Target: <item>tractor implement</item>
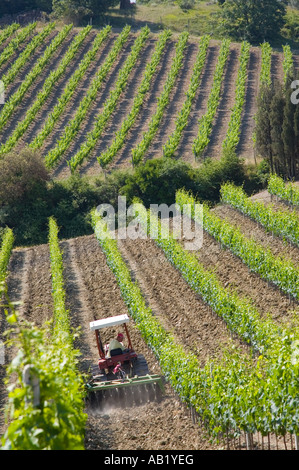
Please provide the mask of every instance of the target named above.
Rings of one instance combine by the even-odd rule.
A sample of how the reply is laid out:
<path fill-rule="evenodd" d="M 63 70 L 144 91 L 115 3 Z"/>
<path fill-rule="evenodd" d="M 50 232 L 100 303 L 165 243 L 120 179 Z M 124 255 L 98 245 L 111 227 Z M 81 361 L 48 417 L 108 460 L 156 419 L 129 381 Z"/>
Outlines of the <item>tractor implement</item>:
<path fill-rule="evenodd" d="M 93 366 L 91 372 L 92 377 L 86 385 L 87 395 L 87 404 L 93 410 L 101 410 L 107 407 L 128 407 L 145 403 L 149 401 L 161 401 L 164 391 L 163 381 L 161 376 L 149 373 L 148 365 L 144 356 L 136 353 L 133 349 L 127 325 L 129 318 L 127 315 L 119 315 L 96 321 L 90 323 L 90 329 L 95 332 L 96 342 L 100 357 L 97 366 Z M 127 348 L 125 348 L 121 342 L 116 349 L 109 350 L 108 344 L 104 348 L 100 335 L 100 329 L 108 327 L 114 327 L 119 325 L 123 325 L 127 339 Z"/>

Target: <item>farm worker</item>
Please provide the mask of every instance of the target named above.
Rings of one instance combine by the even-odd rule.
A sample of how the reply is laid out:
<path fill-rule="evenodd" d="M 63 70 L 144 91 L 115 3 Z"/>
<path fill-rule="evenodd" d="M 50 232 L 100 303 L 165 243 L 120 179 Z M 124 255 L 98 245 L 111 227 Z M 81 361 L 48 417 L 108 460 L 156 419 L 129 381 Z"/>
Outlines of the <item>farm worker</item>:
<path fill-rule="evenodd" d="M 124 337 L 122 333 L 118 333 L 116 339 L 113 339 L 110 341 L 108 350 L 107 357 L 111 357 L 111 351 L 120 348 L 123 352 L 125 348 L 122 342 Z"/>

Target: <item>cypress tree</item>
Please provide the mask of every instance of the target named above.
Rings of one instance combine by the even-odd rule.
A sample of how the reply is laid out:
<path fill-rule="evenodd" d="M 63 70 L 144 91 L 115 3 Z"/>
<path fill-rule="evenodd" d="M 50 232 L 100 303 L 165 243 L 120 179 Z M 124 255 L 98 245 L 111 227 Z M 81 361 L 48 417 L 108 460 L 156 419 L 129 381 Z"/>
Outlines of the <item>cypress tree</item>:
<path fill-rule="evenodd" d="M 270 166 L 271 172 L 274 172 L 272 149 L 271 133 L 270 116 L 270 111 L 272 96 L 272 90 L 270 86 L 264 85 L 261 89 L 258 96 L 258 108 L 255 119 L 256 125 L 255 129 L 256 143 L 256 148 L 257 152 L 261 157 L 266 159 Z"/>
<path fill-rule="evenodd" d="M 288 177 L 292 178 L 296 176 L 296 162 L 295 155 L 296 151 L 295 142 L 295 116 L 296 106 L 292 103 L 291 98 L 292 90 L 290 84 L 290 80 L 288 80 L 285 87 L 285 100 L 283 121 L 282 128 L 282 135 L 281 135 L 284 151 L 287 167 Z"/>
<path fill-rule="evenodd" d="M 294 122 L 295 143 L 295 156 L 296 166 L 298 169 L 299 163 L 299 104 L 298 104 L 296 105 L 295 105 Z"/>
<path fill-rule="evenodd" d="M 274 89 L 274 93 L 271 102 L 270 110 L 269 115 L 271 130 L 271 145 L 273 160 L 273 166 L 276 173 L 281 174 L 285 176 L 288 172 L 286 168 L 286 161 L 283 142 L 282 139 L 282 135 L 284 116 L 285 98 L 282 86 L 278 83 L 276 83 Z"/>

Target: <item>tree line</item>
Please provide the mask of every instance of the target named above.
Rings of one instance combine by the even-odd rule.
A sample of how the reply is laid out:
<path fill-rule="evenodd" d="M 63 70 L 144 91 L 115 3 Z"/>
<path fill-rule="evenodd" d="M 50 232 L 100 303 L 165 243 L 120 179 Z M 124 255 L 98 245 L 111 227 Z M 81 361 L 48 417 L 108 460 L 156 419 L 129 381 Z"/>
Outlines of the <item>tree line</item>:
<path fill-rule="evenodd" d="M 34 10 L 40 10 L 48 13 L 52 13 L 58 17 L 67 17 L 71 20 L 83 21 L 90 18 L 100 18 L 109 8 L 117 5 L 118 4 L 123 5 L 124 0 L 99 0 L 0 0 L 0 17 L 7 14 L 12 15 Z"/>

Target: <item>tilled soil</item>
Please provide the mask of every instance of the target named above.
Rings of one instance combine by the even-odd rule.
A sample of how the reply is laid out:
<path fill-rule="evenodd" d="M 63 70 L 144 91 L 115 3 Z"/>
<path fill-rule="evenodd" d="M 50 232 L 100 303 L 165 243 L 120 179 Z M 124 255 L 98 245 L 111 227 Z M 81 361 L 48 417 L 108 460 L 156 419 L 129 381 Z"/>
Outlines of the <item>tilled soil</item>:
<path fill-rule="evenodd" d="M 174 393 L 170 386 L 166 383 L 165 394 L 160 404 L 153 402 L 126 409 L 105 409 L 100 413 L 93 414 L 89 411 L 85 440 L 86 450 L 147 450 L 184 449 L 189 450 L 218 448 L 213 446 L 199 425 L 194 423 L 190 413 Z M 82 352 L 82 370 L 87 371 L 90 365 L 97 363 L 98 353 L 94 336 L 89 329 L 89 322 L 96 319 L 127 312 L 114 276 L 108 267 L 104 256 L 94 235 L 68 240 L 61 243 L 64 258 L 66 291 L 73 327 L 81 327 L 81 333 L 77 346 Z M 10 262 L 9 293 L 13 301 L 21 301 L 20 315 L 40 325 L 48 319 L 51 312 L 51 285 L 48 246 L 42 245 L 37 247 L 14 251 Z M 151 373 L 161 374 L 158 362 L 143 340 L 137 328 L 130 322 L 129 329 L 132 342 L 138 352 L 146 357 Z M 1 389 L 1 403 L 4 407 L 6 393 L 2 384 Z M 116 332 L 111 330 L 104 340 L 108 342 Z M 5 430 L 5 424 L 0 422 L 1 435 Z"/>
<path fill-rule="evenodd" d="M 166 385 L 166 394 L 160 404 L 151 403 L 128 409 L 106 409 L 100 414 L 89 414 L 86 436 L 86 449 L 150 450 L 165 449 L 208 449 L 212 448 L 197 425 L 193 424 L 190 416 L 186 409 L 174 395 L 170 387 Z M 76 321 L 80 318 L 84 341 L 80 340 L 80 349 L 84 351 L 84 361 L 96 363 L 98 355 L 96 349 L 94 336 L 89 333 L 89 321 L 127 312 L 114 276 L 108 267 L 104 256 L 95 237 L 90 236 L 67 241 L 62 244 L 65 256 L 65 260 L 68 298 L 70 299 L 70 308 Z M 146 357 L 151 373 L 161 374 L 158 362 L 144 342 L 134 323 L 130 323 L 130 334 L 132 342 L 138 352 Z M 109 330 L 109 336 L 103 336 L 104 342 L 109 341 L 116 331 Z M 76 297 L 77 289 L 80 284 L 80 294 Z M 79 296 L 80 303 L 77 302 Z"/>
<path fill-rule="evenodd" d="M 207 158 L 220 157 L 222 153 L 222 144 L 227 132 L 230 118 L 235 100 L 236 81 L 239 67 L 240 47 L 241 46 L 232 44 L 230 48 L 230 53 L 226 65 L 222 85 L 220 101 L 215 116 L 211 133 L 209 137 L 209 142 L 203 154 L 203 158 Z"/>

